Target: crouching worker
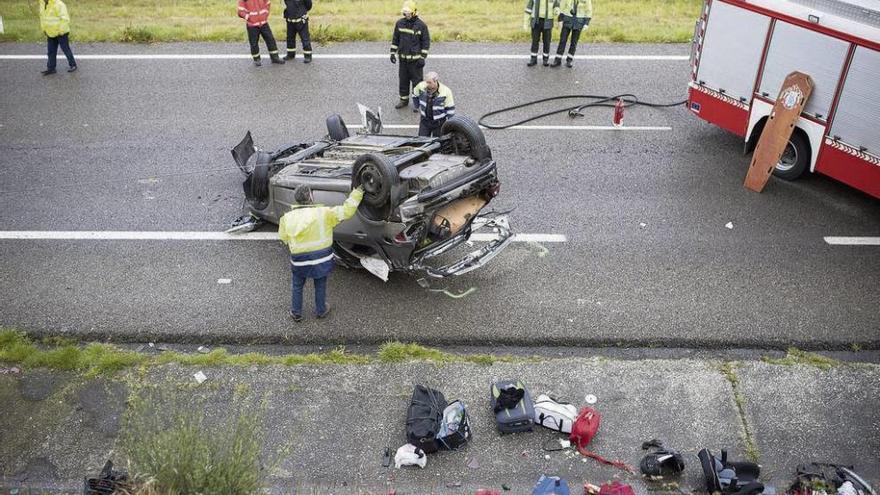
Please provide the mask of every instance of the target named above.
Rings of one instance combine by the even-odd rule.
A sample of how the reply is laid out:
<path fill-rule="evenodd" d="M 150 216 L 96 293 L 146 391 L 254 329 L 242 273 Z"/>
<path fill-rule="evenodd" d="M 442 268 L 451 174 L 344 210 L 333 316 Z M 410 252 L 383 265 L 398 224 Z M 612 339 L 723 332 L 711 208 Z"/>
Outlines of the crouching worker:
<path fill-rule="evenodd" d="M 290 212 L 283 215 L 279 223 L 279 239 L 289 246 L 292 275 L 292 301 L 289 316 L 296 322 L 302 321 L 303 291 L 307 279 L 314 279 L 315 297 L 315 313 L 318 318 L 325 318 L 331 310 L 326 304 L 326 287 L 327 279 L 334 266 L 332 246 L 333 238 L 333 228 L 354 215 L 365 193 L 361 187 L 355 188 L 342 205 L 333 207 L 315 205 L 312 191 L 308 186 L 300 185 L 294 192 L 295 204 Z"/>

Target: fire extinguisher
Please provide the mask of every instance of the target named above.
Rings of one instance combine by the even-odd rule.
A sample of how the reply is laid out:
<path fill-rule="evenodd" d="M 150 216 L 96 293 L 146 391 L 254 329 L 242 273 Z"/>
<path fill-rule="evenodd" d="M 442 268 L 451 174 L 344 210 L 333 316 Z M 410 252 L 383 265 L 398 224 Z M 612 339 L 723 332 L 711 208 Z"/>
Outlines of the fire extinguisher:
<path fill-rule="evenodd" d="M 618 99 L 614 107 L 613 119 L 613 123 L 614 127 L 621 127 L 622 125 L 624 114 L 624 102 L 622 98 L 618 98 Z"/>

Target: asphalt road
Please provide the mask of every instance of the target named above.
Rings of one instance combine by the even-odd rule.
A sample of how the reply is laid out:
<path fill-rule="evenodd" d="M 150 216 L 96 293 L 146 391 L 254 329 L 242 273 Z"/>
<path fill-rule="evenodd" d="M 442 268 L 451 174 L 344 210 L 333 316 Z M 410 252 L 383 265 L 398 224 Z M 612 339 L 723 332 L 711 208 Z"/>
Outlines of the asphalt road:
<path fill-rule="evenodd" d="M 600 345 L 731 347 L 879 348 L 880 339 L 880 247 L 830 246 L 822 236 L 880 236 L 880 202 L 830 179 L 815 176 L 791 184 L 773 179 L 761 195 L 741 187 L 748 162 L 739 139 L 678 109 L 629 109 L 624 124 L 672 128 L 647 131 L 486 131 L 504 183 L 496 207 L 515 208 L 511 223 L 517 232 L 565 234 L 569 242 L 542 246 L 516 243 L 482 269 L 439 286 L 458 294 L 472 287 L 476 290 L 461 299 L 422 290 L 409 275 L 394 275 L 386 284 L 365 272 L 337 270 L 330 282 L 329 298 L 335 312 L 329 321 L 294 324 L 288 318 L 289 274 L 283 246 L 273 242 L 183 241 L 0 241 L 0 326 L 118 341 L 164 340 L 193 342 L 372 343 L 395 339 L 433 344 Z M 79 73 L 40 77 L 42 61 L 0 59 L 0 230 L 220 231 L 241 212 L 241 177 L 228 152 L 249 129 L 264 149 L 322 136 L 325 116 L 335 112 L 356 123 L 356 102 L 384 106 L 386 123 L 416 124 L 415 114 L 391 109 L 396 100 L 396 67 L 381 59 L 316 59 L 315 64 L 254 67 L 246 60 L 81 60 Z M 635 94 L 647 101 L 668 102 L 685 99 L 689 68 L 685 60 L 582 60 L 572 69 L 526 68 L 524 59 L 429 59 L 429 64 L 454 91 L 458 112 L 473 116 L 530 99 L 563 94 Z M 247 53 L 245 44 L 244 45 L 74 46 L 77 53 Z M 583 48 L 583 54 L 687 55 L 687 46 L 601 45 Z M 431 53 L 521 53 L 519 46 L 438 44 Z M 535 124 L 609 125 L 611 109 L 599 109 L 574 122 L 562 115 Z M 316 53 L 385 53 L 385 44 L 352 44 L 320 49 Z M 0 54 L 40 54 L 40 45 L 2 44 Z"/>

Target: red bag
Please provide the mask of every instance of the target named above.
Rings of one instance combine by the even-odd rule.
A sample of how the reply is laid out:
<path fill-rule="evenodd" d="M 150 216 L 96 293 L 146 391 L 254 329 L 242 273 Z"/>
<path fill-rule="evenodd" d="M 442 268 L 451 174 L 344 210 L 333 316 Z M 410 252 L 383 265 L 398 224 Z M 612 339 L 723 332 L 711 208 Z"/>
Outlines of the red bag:
<path fill-rule="evenodd" d="M 613 481 L 612 483 L 608 483 L 602 484 L 599 491 L 599 495 L 636 495 L 633 489 L 630 485 L 622 483 L 618 481 Z"/>
<path fill-rule="evenodd" d="M 580 411 L 572 426 L 572 430 L 569 438 L 570 442 L 574 444 L 579 452 L 583 455 L 594 459 L 602 463 L 614 466 L 630 472 L 635 473 L 635 469 L 621 461 L 610 461 L 599 455 L 589 451 L 586 448 L 598 431 L 601 417 L 598 411 L 590 407 L 583 407 Z"/>

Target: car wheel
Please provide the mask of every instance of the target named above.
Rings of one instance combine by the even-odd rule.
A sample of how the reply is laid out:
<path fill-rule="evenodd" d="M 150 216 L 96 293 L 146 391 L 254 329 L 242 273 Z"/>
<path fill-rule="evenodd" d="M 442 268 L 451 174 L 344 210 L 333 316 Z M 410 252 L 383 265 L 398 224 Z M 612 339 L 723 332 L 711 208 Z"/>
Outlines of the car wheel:
<path fill-rule="evenodd" d="M 358 157 L 352 168 L 352 188 L 363 187 L 364 191 L 364 197 L 359 209 L 368 219 L 377 221 L 387 219 L 394 208 L 399 203 L 401 191 L 400 180 L 394 163 L 384 155 L 376 153 L 370 153 Z"/>
<path fill-rule="evenodd" d="M 341 116 L 337 114 L 333 114 L 326 118 L 326 125 L 328 132 L 330 138 L 335 141 L 341 141 L 350 136 L 348 129 Z"/>
<path fill-rule="evenodd" d="M 255 210 L 263 210 L 268 206 L 269 200 L 269 169 L 271 162 L 271 153 L 263 152 L 258 151 L 256 154 L 255 164 L 253 170 L 243 184 L 246 199 Z"/>
<path fill-rule="evenodd" d="M 778 163 L 773 170 L 773 175 L 785 180 L 794 180 L 798 178 L 808 169 L 811 155 L 811 151 L 809 143 L 806 137 L 802 132 L 795 130 L 792 134 Z"/>
<path fill-rule="evenodd" d="M 491 158 L 491 152 L 486 142 L 485 137 L 479 125 L 474 121 L 467 117 L 461 116 L 453 116 L 444 123 L 441 129 L 441 133 L 445 135 L 450 134 L 451 153 L 459 155 L 466 155 L 471 157 L 478 161 L 482 161 Z"/>

